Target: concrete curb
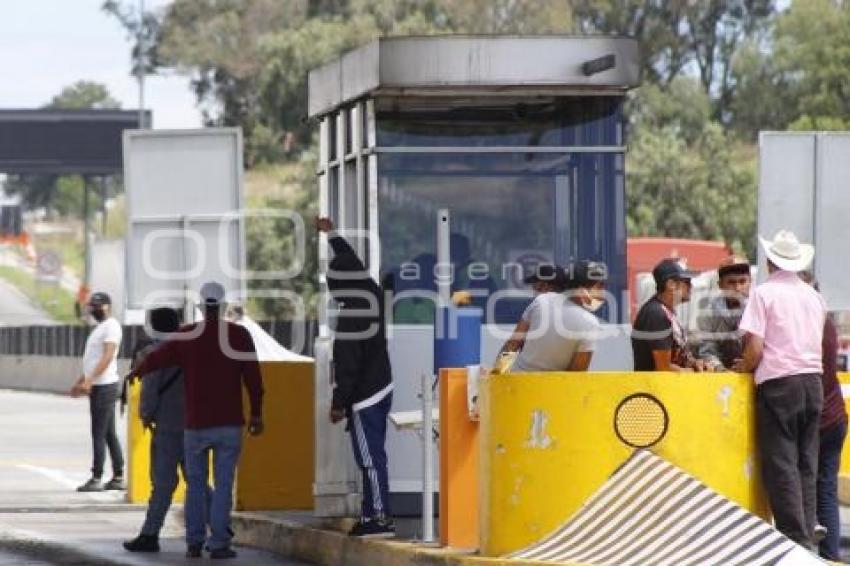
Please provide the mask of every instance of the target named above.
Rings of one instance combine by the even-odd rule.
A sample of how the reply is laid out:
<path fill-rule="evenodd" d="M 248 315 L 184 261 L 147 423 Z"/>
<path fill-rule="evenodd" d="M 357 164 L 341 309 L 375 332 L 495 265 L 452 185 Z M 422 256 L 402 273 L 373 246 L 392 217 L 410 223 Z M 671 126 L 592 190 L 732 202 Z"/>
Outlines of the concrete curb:
<path fill-rule="evenodd" d="M 0 514 L 19 513 L 37 514 L 40 513 L 52 514 L 67 513 L 85 513 L 89 512 L 104 513 L 121 513 L 138 511 L 143 513 L 146 509 L 146 505 L 123 503 L 114 503 L 104 504 L 93 503 L 89 504 L 67 505 L 29 505 L 31 506 L 0 505 Z"/>
<path fill-rule="evenodd" d="M 0 536 L 0 550 L 25 558 L 49 562 L 51 564 L 57 564 L 69 566 L 105 566 L 124 565 L 124 562 L 105 559 L 103 557 L 83 552 L 67 543 L 47 540 L 36 540 L 5 533 Z"/>
<path fill-rule="evenodd" d="M 340 532 L 312 527 L 295 521 L 270 517 L 257 513 L 235 512 L 232 520 L 236 536 L 236 543 L 269 551 L 284 557 L 305 561 L 324 566 L 528 566 L 545 564 L 540 562 L 478 557 L 450 549 L 429 547 L 411 542 L 392 540 L 367 540 L 352 538 Z"/>

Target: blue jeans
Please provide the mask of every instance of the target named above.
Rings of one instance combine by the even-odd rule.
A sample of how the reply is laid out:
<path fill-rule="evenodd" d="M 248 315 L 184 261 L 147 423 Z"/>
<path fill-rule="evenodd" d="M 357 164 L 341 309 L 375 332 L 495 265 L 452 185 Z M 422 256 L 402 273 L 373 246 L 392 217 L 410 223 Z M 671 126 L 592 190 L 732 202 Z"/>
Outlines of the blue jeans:
<path fill-rule="evenodd" d="M 362 475 L 363 493 L 361 509 L 361 519 L 382 518 L 391 517 L 389 505 L 389 485 L 387 461 L 385 446 L 387 419 L 392 403 L 392 392 L 375 405 L 352 412 L 349 428 L 355 459 Z"/>
<path fill-rule="evenodd" d="M 838 474 L 841 454 L 847 431 L 847 423 L 845 422 L 821 431 L 819 453 L 817 481 L 817 512 L 818 522 L 828 529 L 826 537 L 819 545 L 819 556 L 837 562 L 840 558 L 840 521 L 838 499 Z"/>
<path fill-rule="evenodd" d="M 178 484 L 178 469 L 184 467 L 184 432 L 180 430 L 154 430 L 151 446 L 151 472 L 152 490 L 144 523 L 140 534 L 157 536 L 162 528 L 165 517 L 172 502 L 173 494 Z"/>
<path fill-rule="evenodd" d="M 208 516 L 210 525 L 211 535 L 207 545 L 210 551 L 230 546 L 230 517 L 233 501 L 232 493 L 237 462 L 241 451 L 242 435 L 242 427 L 231 426 L 189 430 L 184 431 L 184 439 L 187 481 L 187 490 L 185 508 L 186 532 L 186 540 L 189 545 L 203 544 L 206 540 L 206 522 L 207 510 L 206 496 L 209 473 L 209 453 L 212 452 L 214 485 Z"/>

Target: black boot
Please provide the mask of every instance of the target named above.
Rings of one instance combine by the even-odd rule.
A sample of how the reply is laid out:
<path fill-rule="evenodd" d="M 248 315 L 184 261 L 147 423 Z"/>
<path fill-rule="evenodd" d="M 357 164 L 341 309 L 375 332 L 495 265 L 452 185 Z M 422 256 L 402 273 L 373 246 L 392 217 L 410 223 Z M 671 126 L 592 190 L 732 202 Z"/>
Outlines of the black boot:
<path fill-rule="evenodd" d="M 160 551 L 158 536 L 141 534 L 134 539 L 124 542 L 123 545 L 126 550 L 130 552 L 155 553 Z"/>
<path fill-rule="evenodd" d="M 202 554 L 203 544 L 189 544 L 187 547 L 186 558 L 201 558 Z"/>
<path fill-rule="evenodd" d="M 212 550 L 210 553 L 210 559 L 232 559 L 237 557 L 237 553 L 229 547 Z"/>

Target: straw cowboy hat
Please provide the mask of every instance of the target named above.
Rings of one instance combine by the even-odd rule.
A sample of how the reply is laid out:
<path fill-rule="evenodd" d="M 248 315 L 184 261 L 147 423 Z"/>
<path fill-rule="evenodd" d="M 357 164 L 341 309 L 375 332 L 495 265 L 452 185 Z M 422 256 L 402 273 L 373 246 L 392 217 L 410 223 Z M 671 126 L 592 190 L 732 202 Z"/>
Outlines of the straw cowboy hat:
<path fill-rule="evenodd" d="M 780 269 L 793 272 L 798 272 L 806 269 L 812 262 L 815 251 L 814 246 L 807 244 L 800 243 L 797 237 L 793 232 L 786 230 L 780 230 L 771 241 L 759 236 L 760 242 L 767 258 Z"/>

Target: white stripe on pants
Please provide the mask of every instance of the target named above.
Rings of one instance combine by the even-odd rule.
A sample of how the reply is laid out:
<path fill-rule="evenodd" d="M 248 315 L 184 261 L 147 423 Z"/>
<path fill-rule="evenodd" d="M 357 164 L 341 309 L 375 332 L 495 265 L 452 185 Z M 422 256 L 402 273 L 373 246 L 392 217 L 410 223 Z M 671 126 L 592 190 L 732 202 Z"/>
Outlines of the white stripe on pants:
<path fill-rule="evenodd" d="M 361 460 L 367 471 L 372 490 L 374 511 L 379 516 L 384 516 L 384 507 L 381 495 L 381 491 L 376 470 L 373 463 L 369 450 L 368 444 L 359 415 L 357 411 L 353 411 L 352 416 L 354 423 L 355 431 L 360 451 Z"/>

